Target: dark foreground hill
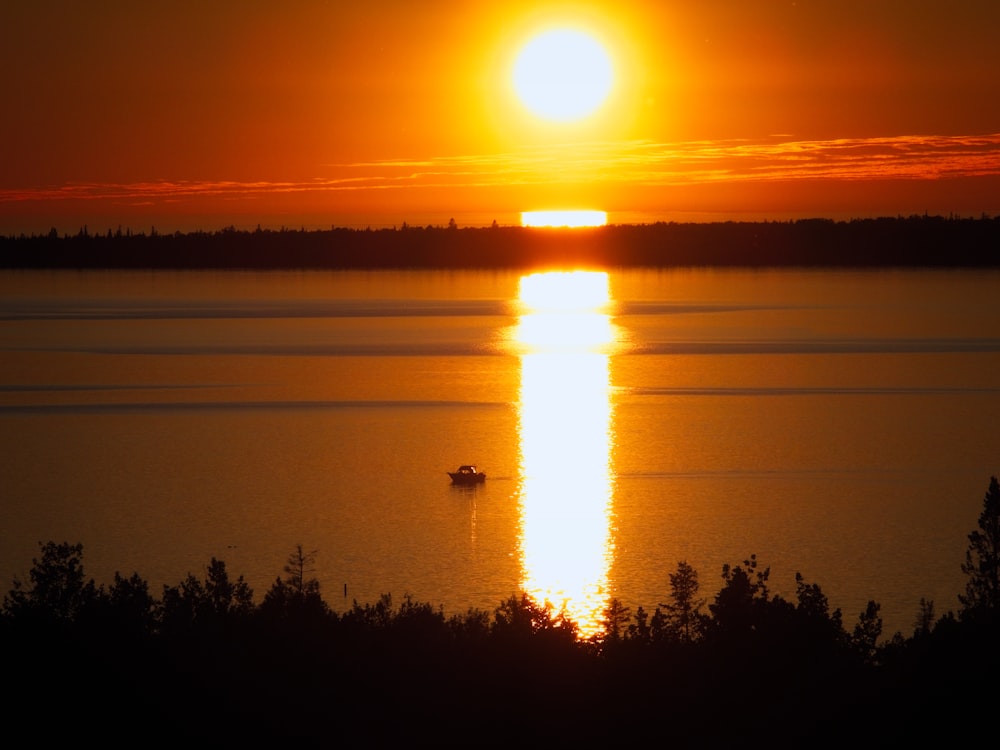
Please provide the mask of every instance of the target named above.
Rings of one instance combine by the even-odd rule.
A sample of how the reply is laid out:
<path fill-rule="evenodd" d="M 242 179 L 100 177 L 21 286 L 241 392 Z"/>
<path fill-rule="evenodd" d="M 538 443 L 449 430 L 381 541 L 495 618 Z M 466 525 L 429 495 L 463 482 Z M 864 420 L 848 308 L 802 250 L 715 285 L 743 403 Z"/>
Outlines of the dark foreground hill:
<path fill-rule="evenodd" d="M 624 747 L 640 745 L 710 748 L 961 746 L 975 738 L 991 747 L 1000 681 L 1000 482 L 993 476 L 961 570 L 968 576 L 960 610 L 936 619 L 933 602 L 921 601 L 912 636 L 882 637 L 878 603 L 871 601 L 851 628 L 818 587 L 797 575 L 794 600 L 774 594 L 756 556 L 722 568 L 722 586 L 712 598 L 702 596 L 698 573 L 683 560 L 668 576 L 669 590 L 651 613 L 608 601 L 600 632 L 586 637 L 565 614 L 524 594 L 510 596 L 491 613 L 475 610 L 452 616 L 406 597 L 396 606 L 389 595 L 337 615 L 323 600 L 314 571 L 314 556 L 299 545 L 259 605 L 242 576 L 233 579 L 222 561 L 213 558 L 202 577 L 191 574 L 156 598 L 138 573 L 101 586 L 83 576 L 82 545 L 45 543 L 26 580 L 15 579 L 0 608 L 0 639 L 7 692 L 3 710 L 11 736 L 86 746 L 91 739 L 110 744 L 282 747 L 302 743 L 359 747 Z"/>
<path fill-rule="evenodd" d="M 242 231 L 230 227 L 216 232 L 161 234 L 116 230 L 94 235 L 85 227 L 74 235 L 0 237 L 0 268 L 226 269 L 529 268 L 548 266 L 621 267 L 722 266 L 760 267 L 1000 267 L 1000 218 L 973 219 L 914 216 L 905 218 L 862 219 L 843 222 L 821 219 L 775 222 L 663 223 L 644 225 L 615 225 L 584 229 L 418 227 L 391 229 L 268 230 Z"/>

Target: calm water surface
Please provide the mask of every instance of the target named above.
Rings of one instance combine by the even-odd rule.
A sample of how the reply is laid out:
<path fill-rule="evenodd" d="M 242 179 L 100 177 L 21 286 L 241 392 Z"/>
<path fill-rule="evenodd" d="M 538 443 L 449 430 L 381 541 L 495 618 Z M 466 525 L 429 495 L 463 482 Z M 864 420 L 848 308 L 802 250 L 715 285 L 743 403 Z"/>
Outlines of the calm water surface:
<path fill-rule="evenodd" d="M 794 596 L 796 570 L 821 587 L 851 626 L 869 598 L 881 602 L 887 631 L 910 632 L 921 596 L 934 600 L 939 613 L 955 608 L 964 584 L 959 568 L 991 475 L 1000 472 L 1000 274 L 993 272 L 835 272 L 678 270 L 524 279 L 514 272 L 248 273 L 0 273 L 0 577 L 25 577 L 41 540 L 81 541 L 87 574 L 102 582 L 137 570 L 158 591 L 219 557 L 263 595 L 296 543 L 319 551 L 317 577 L 335 610 L 388 593 L 443 605 L 448 613 L 492 607 L 519 589 L 567 606 L 586 624 L 612 595 L 649 611 L 669 596 L 668 574 L 684 559 L 698 569 L 706 597 L 719 590 L 721 566 L 757 553 L 777 593 Z M 453 488 L 445 471 L 474 462 L 490 477 L 477 489 Z"/>

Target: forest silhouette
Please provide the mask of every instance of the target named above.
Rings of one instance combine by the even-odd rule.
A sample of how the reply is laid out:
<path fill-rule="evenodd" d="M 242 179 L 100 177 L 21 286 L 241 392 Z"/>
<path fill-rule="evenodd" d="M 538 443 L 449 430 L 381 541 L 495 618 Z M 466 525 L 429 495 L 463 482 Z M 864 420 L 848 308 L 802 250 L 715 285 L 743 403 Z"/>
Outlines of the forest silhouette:
<path fill-rule="evenodd" d="M 797 575 L 794 601 L 771 593 L 768 570 L 753 556 L 722 568 L 720 589 L 707 597 L 699 573 L 683 560 L 664 576 L 663 602 L 633 611 L 614 599 L 607 604 L 602 633 L 584 638 L 567 615 L 520 592 L 500 602 L 493 612 L 473 610 L 451 616 L 430 604 L 384 594 L 376 603 L 357 603 L 340 615 L 327 606 L 315 575 L 317 552 L 294 546 L 287 564 L 258 604 L 243 577 L 233 577 L 222 560 L 212 558 L 201 577 L 191 574 L 156 597 L 138 573 L 102 585 L 84 576 L 82 544 L 44 542 L 25 581 L 15 578 L 0 611 L 0 637 L 4 646 L 8 728 L 25 727 L 34 739 L 165 744 L 180 741 L 260 744 L 303 740 L 383 746 L 395 742 L 437 746 L 579 745 L 645 743 L 707 747 L 866 746 L 939 741 L 952 745 L 994 734 L 992 719 L 1000 692 L 1000 483 L 992 477 L 961 568 L 967 581 L 957 609 L 937 618 L 933 601 L 921 600 L 911 635 L 883 636 L 878 603 L 873 601 L 848 625 L 817 585 Z"/>
<path fill-rule="evenodd" d="M 388 229 L 270 230 L 245 231 L 230 227 L 217 231 L 164 234 L 119 228 L 93 233 L 85 226 L 73 235 L 61 235 L 53 228 L 48 234 L 0 237 L 0 268 L 211 269 L 537 268 L 571 264 L 598 267 L 736 266 L 853 267 L 994 267 L 1000 264 L 1000 217 L 960 218 L 927 215 L 838 221 L 823 219 L 769 222 L 663 223 L 570 229 L 550 229 L 503 226 L 460 228 L 452 219 L 447 226 L 401 227 Z"/>

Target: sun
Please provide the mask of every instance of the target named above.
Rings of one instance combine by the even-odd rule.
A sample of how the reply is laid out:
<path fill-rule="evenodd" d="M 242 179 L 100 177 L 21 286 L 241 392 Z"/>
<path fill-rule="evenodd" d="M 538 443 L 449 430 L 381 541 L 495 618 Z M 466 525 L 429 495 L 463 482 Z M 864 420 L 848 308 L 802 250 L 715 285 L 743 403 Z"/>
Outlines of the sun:
<path fill-rule="evenodd" d="M 525 107 L 537 116 L 554 122 L 570 122 L 582 119 L 596 111 L 609 95 L 613 81 L 613 68 L 606 50 L 592 35 L 572 29 L 553 29 L 533 37 L 519 52 L 513 68 L 513 84 L 518 97 Z"/>
<path fill-rule="evenodd" d="M 575 210 L 551 210 L 525 211 L 521 212 L 521 221 L 523 227 L 560 228 L 582 228 L 603 226 L 607 224 L 607 212 L 595 210 Z"/>

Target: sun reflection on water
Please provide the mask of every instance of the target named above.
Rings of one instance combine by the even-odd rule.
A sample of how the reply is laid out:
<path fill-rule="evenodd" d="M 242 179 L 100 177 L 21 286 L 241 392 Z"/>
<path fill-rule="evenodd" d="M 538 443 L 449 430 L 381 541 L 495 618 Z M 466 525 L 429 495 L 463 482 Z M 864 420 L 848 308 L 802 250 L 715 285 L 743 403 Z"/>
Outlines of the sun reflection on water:
<path fill-rule="evenodd" d="M 599 631 L 608 596 L 607 578 L 612 556 L 611 515 L 612 485 L 610 459 L 613 436 L 610 390 L 609 346 L 615 341 L 614 325 L 606 311 L 609 302 L 607 274 L 590 272 L 532 274 L 521 279 L 520 300 L 525 310 L 520 317 L 515 341 L 520 345 L 521 369 L 519 428 L 522 485 L 520 491 L 522 588 L 539 603 L 550 602 L 558 609 L 563 606 L 585 636 Z"/>

